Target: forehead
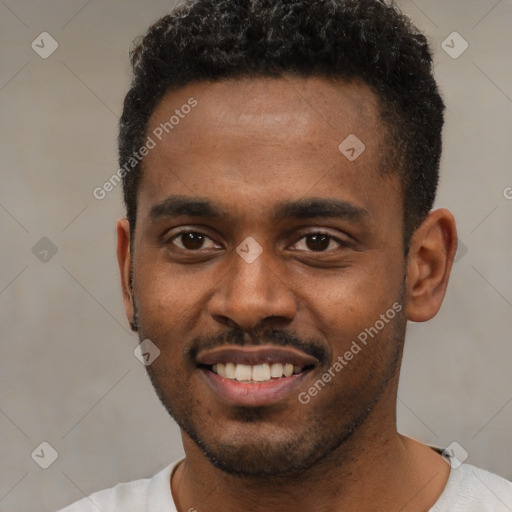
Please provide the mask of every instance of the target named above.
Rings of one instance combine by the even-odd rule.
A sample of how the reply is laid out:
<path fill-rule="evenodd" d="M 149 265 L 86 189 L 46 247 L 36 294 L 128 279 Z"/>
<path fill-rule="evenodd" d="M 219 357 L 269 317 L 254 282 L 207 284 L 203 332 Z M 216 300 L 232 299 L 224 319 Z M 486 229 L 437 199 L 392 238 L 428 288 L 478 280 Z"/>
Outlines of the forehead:
<path fill-rule="evenodd" d="M 157 106 L 148 122 L 148 133 L 152 133 L 171 119 L 172 115 L 187 105 L 192 97 L 199 103 L 191 112 L 184 116 L 189 120 L 184 123 L 182 113 L 179 122 L 175 119 L 171 130 L 162 134 L 166 139 L 171 138 L 178 144 L 193 136 L 196 141 L 211 142 L 213 137 L 219 138 L 227 134 L 240 139 L 255 137 L 260 141 L 293 142 L 294 137 L 309 137 L 312 141 L 317 138 L 338 140 L 343 134 L 357 132 L 370 142 L 370 138 L 380 138 L 382 127 L 379 118 L 379 106 L 377 98 L 368 86 L 359 81 L 346 82 L 315 77 L 309 78 L 284 77 L 280 78 L 233 79 L 216 82 L 202 82 L 169 92 Z M 216 124 L 216 132 L 207 132 L 206 123 Z M 202 127 L 193 121 L 206 124 Z"/>
<path fill-rule="evenodd" d="M 144 159 L 142 180 L 139 189 L 139 212 L 148 214 L 153 205 L 170 195 L 215 197 L 221 202 L 232 203 L 233 208 L 240 209 L 242 204 L 259 209 L 277 199 L 296 199 L 310 195 L 318 197 L 340 193 L 342 199 L 368 209 L 364 203 L 374 199 L 378 189 L 389 186 L 396 191 L 396 180 L 382 177 L 379 171 L 385 131 L 380 121 L 378 100 L 368 86 L 356 81 L 350 83 L 320 78 L 277 78 L 233 79 L 210 83 L 202 82 L 168 93 L 152 113 L 146 135 L 154 140 L 155 146 Z"/>

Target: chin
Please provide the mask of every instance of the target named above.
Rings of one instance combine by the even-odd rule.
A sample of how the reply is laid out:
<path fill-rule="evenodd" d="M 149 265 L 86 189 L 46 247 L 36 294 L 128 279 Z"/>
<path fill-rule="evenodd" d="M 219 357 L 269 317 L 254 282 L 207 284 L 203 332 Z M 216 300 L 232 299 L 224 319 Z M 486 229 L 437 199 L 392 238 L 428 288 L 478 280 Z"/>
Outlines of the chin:
<path fill-rule="evenodd" d="M 317 460 L 318 455 L 299 453 L 291 453 L 289 449 L 282 446 L 277 446 L 262 445 L 256 446 L 252 444 L 243 446 L 234 445 L 222 446 L 217 445 L 214 449 L 206 446 L 200 446 L 208 460 L 216 467 L 228 474 L 250 477 L 279 476 L 298 472 L 309 469 Z"/>
<path fill-rule="evenodd" d="M 285 426 L 271 425 L 242 424 L 232 427 L 221 428 L 222 432 L 212 431 L 205 432 L 201 427 L 188 423 L 179 425 L 202 451 L 205 456 L 214 466 L 228 474 L 250 477 L 261 477 L 298 474 L 310 468 L 332 454 L 338 448 L 346 442 L 357 428 L 355 424 L 334 426 L 319 422 L 315 422 L 307 427 L 289 423 Z M 358 418 L 357 423 L 362 423 L 365 418 Z"/>

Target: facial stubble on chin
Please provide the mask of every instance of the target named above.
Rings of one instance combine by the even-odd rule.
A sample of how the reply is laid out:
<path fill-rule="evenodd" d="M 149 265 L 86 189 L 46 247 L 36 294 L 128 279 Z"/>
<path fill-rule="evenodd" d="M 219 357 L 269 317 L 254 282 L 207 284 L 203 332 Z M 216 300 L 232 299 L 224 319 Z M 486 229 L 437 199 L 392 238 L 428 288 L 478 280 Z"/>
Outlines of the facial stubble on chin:
<path fill-rule="evenodd" d="M 399 370 L 406 327 L 406 318 L 403 310 L 392 321 L 391 337 L 387 342 L 392 344 L 392 349 L 388 352 L 386 361 L 380 363 L 381 377 L 371 397 L 367 396 L 362 400 L 356 399 L 343 402 L 343 396 L 339 396 L 326 407 L 311 417 L 306 425 L 298 426 L 287 425 L 283 422 L 275 427 L 286 430 L 287 436 L 276 439 L 264 435 L 257 439 L 251 435 L 242 440 L 234 440 L 210 439 L 208 435 L 210 429 L 208 423 L 212 418 L 190 408 L 190 404 L 194 403 L 194 397 L 186 395 L 187 385 L 178 392 L 171 392 L 163 383 L 169 373 L 169 368 L 161 369 L 154 365 L 146 366 L 146 370 L 158 397 L 167 411 L 180 427 L 196 444 L 212 464 L 228 474 L 253 477 L 284 476 L 302 472 L 310 468 L 344 446 L 366 421 Z M 268 416 L 268 409 L 264 407 L 237 407 L 229 409 L 229 419 L 238 423 L 242 429 L 247 425 L 253 427 L 259 423 L 264 424 Z M 147 338 L 151 339 L 150 330 L 145 330 L 144 319 L 141 319 L 133 295 L 134 313 L 141 341 Z M 328 416 L 340 416 L 341 411 L 346 419 L 345 421 L 332 423 L 324 420 Z M 296 405 L 301 408 L 308 405 Z M 162 344 L 157 343 L 162 350 Z M 364 349 L 371 350 L 371 346 Z M 404 296 L 403 289 L 401 302 Z"/>

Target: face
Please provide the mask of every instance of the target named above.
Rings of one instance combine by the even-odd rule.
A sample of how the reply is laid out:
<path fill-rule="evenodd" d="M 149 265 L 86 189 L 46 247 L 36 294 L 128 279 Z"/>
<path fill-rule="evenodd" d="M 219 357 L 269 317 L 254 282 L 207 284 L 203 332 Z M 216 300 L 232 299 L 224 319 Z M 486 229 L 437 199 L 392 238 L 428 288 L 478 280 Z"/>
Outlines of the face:
<path fill-rule="evenodd" d="M 194 440 L 211 462 L 225 471 L 247 475 L 280 474 L 309 467 L 349 439 L 395 381 L 406 326 L 402 306 L 406 265 L 402 240 L 402 200 L 398 177 L 393 173 L 381 174 L 380 164 L 386 135 L 379 119 L 377 99 L 364 84 L 333 82 L 318 78 L 259 79 L 198 83 L 168 94 L 153 113 L 147 132 L 156 143 L 144 160 L 132 257 L 127 264 L 133 270 L 133 288 L 127 304 L 128 317 L 133 318 L 136 299 L 140 340 L 150 339 L 162 352 L 147 369 L 158 396 L 188 437 Z M 162 127 L 178 109 L 181 117 L 166 134 Z M 342 153 L 338 146 L 353 133 L 366 148 L 351 140 Z"/>

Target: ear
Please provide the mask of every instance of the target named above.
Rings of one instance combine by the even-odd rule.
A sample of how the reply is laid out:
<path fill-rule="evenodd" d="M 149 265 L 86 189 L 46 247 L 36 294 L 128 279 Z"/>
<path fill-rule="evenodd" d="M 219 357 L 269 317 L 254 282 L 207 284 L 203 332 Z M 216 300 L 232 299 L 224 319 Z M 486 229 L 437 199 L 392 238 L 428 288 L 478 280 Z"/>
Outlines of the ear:
<path fill-rule="evenodd" d="M 122 293 L 126 316 L 134 331 L 135 312 L 131 280 L 132 263 L 130 249 L 130 226 L 127 218 L 123 218 L 117 221 L 117 256 L 121 280 Z"/>
<path fill-rule="evenodd" d="M 439 310 L 444 298 L 457 248 L 457 234 L 455 221 L 453 216 L 447 209 L 440 209 L 431 212 L 412 236 L 407 263 L 407 290 L 406 311 L 408 319 L 415 322 L 421 322 L 429 320 L 435 316 Z"/>

